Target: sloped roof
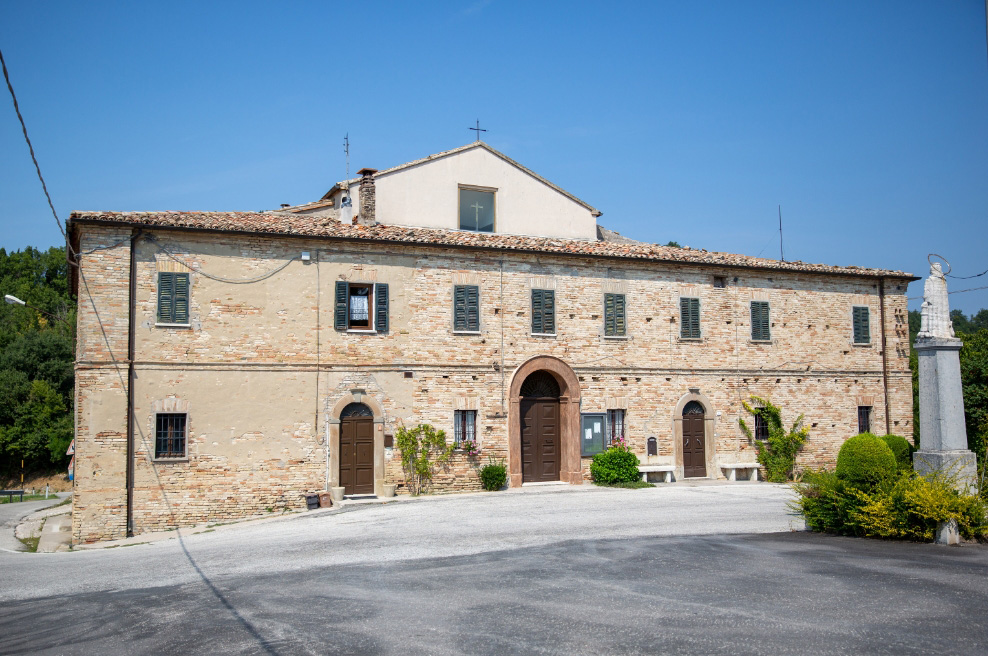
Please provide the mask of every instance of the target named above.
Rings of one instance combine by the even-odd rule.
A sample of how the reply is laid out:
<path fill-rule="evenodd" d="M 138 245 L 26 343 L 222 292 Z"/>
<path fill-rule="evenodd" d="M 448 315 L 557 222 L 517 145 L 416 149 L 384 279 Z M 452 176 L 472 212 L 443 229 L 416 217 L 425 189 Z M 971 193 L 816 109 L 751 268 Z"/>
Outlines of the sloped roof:
<path fill-rule="evenodd" d="M 110 225 L 294 237 L 305 237 L 373 243 L 381 242 L 502 251 L 541 253 L 570 256 L 615 258 L 663 263 L 751 268 L 802 273 L 919 279 L 903 271 L 806 263 L 799 261 L 780 261 L 734 254 L 671 247 L 640 242 L 630 243 L 522 236 L 377 224 L 373 226 L 349 225 L 332 218 L 281 212 L 165 212 L 73 212 L 68 221 L 70 231 L 75 231 L 78 224 Z"/>
<path fill-rule="evenodd" d="M 438 153 L 375 173 L 373 177 L 378 178 L 400 171 L 476 148 L 481 148 L 487 151 L 529 175 L 542 183 L 584 207 L 596 215 L 601 215 L 600 211 L 524 166 L 482 141 L 477 141 L 451 150 Z M 349 180 L 338 182 L 321 198 L 325 200 L 336 191 L 342 188 L 343 184 L 354 185 L 360 182 L 360 178 L 354 178 Z"/>

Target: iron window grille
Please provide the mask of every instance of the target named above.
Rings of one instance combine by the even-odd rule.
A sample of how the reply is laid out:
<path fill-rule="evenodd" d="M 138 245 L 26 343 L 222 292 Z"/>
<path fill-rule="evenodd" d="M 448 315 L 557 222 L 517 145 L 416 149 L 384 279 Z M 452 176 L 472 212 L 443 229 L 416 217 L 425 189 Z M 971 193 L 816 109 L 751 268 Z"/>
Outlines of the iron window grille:
<path fill-rule="evenodd" d="M 186 413 L 158 413 L 156 419 L 155 458 L 184 458 L 186 454 L 186 440 L 187 417 Z"/>
<path fill-rule="evenodd" d="M 621 409 L 607 410 L 607 436 L 609 445 L 614 443 L 625 440 L 625 410 Z"/>
<path fill-rule="evenodd" d="M 172 324 L 187 325 L 189 321 L 189 273 L 158 272 L 157 324 Z"/>
<path fill-rule="evenodd" d="M 454 332 L 479 332 L 479 287 L 475 285 L 455 285 L 454 290 Z"/>
<path fill-rule="evenodd" d="M 700 318 L 700 298 L 694 298 L 682 297 L 680 300 L 680 306 L 681 338 L 686 339 L 701 339 Z"/>
<path fill-rule="evenodd" d="M 762 415 L 757 410 L 754 416 L 754 436 L 756 440 L 763 441 L 767 441 L 769 437 L 769 429 L 768 424 Z"/>
<path fill-rule="evenodd" d="M 465 442 L 472 442 L 476 447 L 476 410 L 456 410 L 454 413 L 454 441 L 457 446 L 461 445 Z"/>
<path fill-rule="evenodd" d="M 872 406 L 858 406 L 858 433 L 871 433 Z"/>

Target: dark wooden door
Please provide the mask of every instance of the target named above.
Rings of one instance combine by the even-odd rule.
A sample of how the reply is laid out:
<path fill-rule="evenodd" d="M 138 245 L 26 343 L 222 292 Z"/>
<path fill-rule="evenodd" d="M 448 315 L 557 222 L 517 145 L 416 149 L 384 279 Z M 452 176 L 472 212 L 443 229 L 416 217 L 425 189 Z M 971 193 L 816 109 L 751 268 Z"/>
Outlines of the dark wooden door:
<path fill-rule="evenodd" d="M 559 403 L 557 399 L 537 399 L 523 398 L 520 406 L 521 422 L 521 442 L 523 482 L 535 482 L 558 481 L 560 473 L 560 444 Z"/>
<path fill-rule="evenodd" d="M 373 417 L 346 417 L 341 420 L 340 449 L 340 468 L 339 485 L 345 488 L 344 495 L 374 494 L 373 437 Z"/>
<path fill-rule="evenodd" d="M 683 451 L 684 477 L 706 477 L 704 444 L 705 440 L 704 429 L 704 416 L 702 408 L 692 408 L 688 405 L 684 412 L 682 421 L 683 431 Z"/>

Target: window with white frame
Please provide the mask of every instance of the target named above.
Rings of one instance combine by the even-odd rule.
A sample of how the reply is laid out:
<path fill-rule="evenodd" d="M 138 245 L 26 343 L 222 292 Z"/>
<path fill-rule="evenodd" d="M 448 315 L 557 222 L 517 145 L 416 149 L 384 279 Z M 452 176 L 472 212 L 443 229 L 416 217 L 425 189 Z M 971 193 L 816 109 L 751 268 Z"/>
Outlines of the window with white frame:
<path fill-rule="evenodd" d="M 456 410 L 454 413 L 454 442 L 457 447 L 463 446 L 465 442 L 469 442 L 476 446 L 476 410 Z"/>
<path fill-rule="evenodd" d="M 607 438 L 608 444 L 612 444 L 621 441 L 625 440 L 625 410 L 621 409 L 611 409 L 607 411 Z"/>

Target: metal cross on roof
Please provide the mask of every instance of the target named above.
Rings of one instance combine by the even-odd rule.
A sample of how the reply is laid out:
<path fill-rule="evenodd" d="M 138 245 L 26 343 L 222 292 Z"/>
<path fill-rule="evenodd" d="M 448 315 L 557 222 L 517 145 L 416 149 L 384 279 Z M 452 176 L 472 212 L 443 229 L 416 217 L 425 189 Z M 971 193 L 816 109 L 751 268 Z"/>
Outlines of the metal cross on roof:
<path fill-rule="evenodd" d="M 475 131 L 476 133 L 476 140 L 480 142 L 480 132 L 485 132 L 488 130 L 479 128 L 479 118 L 476 122 L 476 127 L 468 129 Z"/>

